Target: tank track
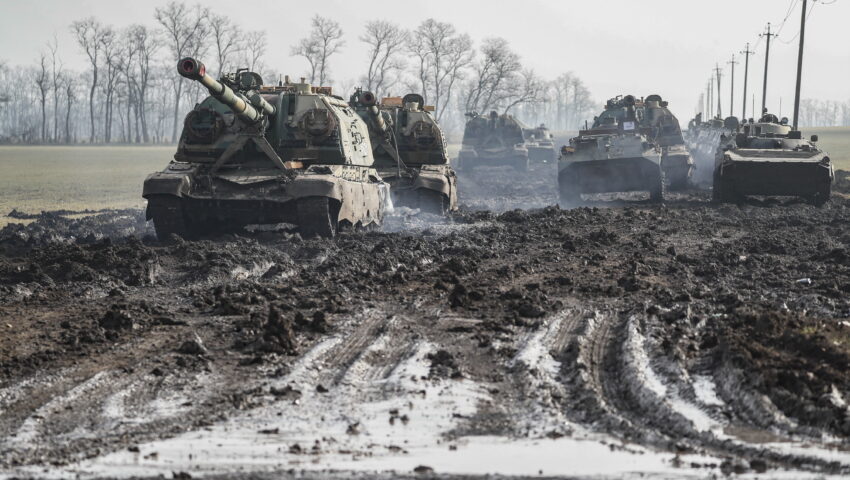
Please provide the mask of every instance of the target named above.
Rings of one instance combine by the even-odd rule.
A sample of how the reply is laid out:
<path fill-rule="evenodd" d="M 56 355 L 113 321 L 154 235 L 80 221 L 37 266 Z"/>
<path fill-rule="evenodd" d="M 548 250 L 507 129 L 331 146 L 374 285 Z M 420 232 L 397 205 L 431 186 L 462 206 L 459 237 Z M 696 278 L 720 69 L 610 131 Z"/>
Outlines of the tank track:
<path fill-rule="evenodd" d="M 298 231 L 304 238 L 319 237 L 331 238 L 335 237 L 338 231 L 338 221 L 337 214 L 331 204 L 327 197 L 306 197 L 297 200 L 296 206 L 298 219 Z"/>

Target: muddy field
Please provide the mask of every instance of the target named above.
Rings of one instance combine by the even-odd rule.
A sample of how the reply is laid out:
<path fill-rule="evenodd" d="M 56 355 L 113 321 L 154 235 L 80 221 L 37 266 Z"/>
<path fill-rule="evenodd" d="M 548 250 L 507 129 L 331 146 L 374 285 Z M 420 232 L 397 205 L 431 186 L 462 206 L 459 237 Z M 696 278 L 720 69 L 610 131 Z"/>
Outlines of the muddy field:
<path fill-rule="evenodd" d="M 522 187 L 508 169 L 461 179 L 462 211 L 445 220 L 405 210 L 388 219 L 385 232 L 347 233 L 334 240 L 305 240 L 287 231 L 255 233 L 164 245 L 156 242 L 141 210 L 120 210 L 77 219 L 47 213 L 27 225 L 7 225 L 0 233 L 0 478 L 10 477 L 249 476 L 260 478 L 374 478 L 373 471 L 387 478 L 489 474 L 613 478 L 699 478 L 738 475 L 765 478 L 840 478 L 850 474 L 850 205 L 845 176 L 829 204 L 819 209 L 798 201 L 754 201 L 741 205 L 714 206 L 707 191 L 676 194 L 661 206 L 636 198 L 595 199 L 588 207 L 566 210 L 555 207 L 554 166 L 536 166 Z"/>

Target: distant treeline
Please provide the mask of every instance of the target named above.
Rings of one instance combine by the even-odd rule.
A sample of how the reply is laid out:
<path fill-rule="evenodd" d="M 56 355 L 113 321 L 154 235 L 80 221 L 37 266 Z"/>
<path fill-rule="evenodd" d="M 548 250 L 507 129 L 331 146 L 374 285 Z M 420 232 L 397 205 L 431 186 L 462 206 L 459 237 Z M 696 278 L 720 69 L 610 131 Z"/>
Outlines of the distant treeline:
<path fill-rule="evenodd" d="M 0 97 L 0 143 L 173 143 L 179 134 L 184 115 L 205 94 L 199 86 L 175 74 L 176 61 L 187 55 L 203 59 L 214 76 L 243 66 L 262 74 L 267 83 L 274 83 L 290 66 L 266 64 L 269 32 L 248 30 L 200 5 L 175 1 L 154 10 L 150 24 L 112 26 L 91 17 L 72 22 L 69 26 L 76 42 L 76 53 L 86 60 L 87 68 L 79 72 L 64 67 L 56 38 L 47 41 L 43 50 L 30 66 L 10 66 L 0 61 L 0 82 L 9 87 Z M 462 130 L 466 112 L 510 112 L 529 123 L 545 123 L 555 130 L 573 130 L 599 107 L 580 78 L 569 71 L 553 79 L 543 79 L 523 64 L 521 56 L 502 38 L 487 38 L 476 45 L 470 36 L 450 24 L 427 18 L 412 31 L 386 20 L 373 20 L 364 25 L 356 40 L 366 47 L 361 72 L 345 72 L 357 80 L 335 81 L 331 61 L 346 53 L 349 38 L 335 20 L 315 15 L 310 34 L 291 47 L 289 54 L 307 68 L 303 75 L 313 84 L 335 86 L 335 93 L 346 98 L 359 85 L 378 94 L 422 93 L 447 131 L 454 133 Z"/>

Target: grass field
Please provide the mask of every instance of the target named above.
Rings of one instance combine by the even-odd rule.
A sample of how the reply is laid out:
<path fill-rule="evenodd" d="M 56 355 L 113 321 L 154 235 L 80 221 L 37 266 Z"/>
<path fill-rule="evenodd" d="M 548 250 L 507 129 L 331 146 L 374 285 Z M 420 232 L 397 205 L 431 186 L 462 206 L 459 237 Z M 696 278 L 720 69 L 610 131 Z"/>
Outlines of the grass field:
<path fill-rule="evenodd" d="M 0 151 L 0 227 L 14 220 L 5 216 L 13 209 L 28 213 L 37 213 L 43 210 L 67 209 L 72 210 L 139 207 L 145 205 L 141 194 L 142 184 L 146 175 L 165 166 L 173 154 L 174 147 L 92 146 L 69 147 L 59 146 L 1 146 Z"/>
<path fill-rule="evenodd" d="M 803 129 L 804 138 L 808 138 L 813 134 L 817 134 L 819 138 L 818 145 L 827 152 L 832 160 L 835 169 L 850 170 L 850 127 L 819 127 L 821 128 Z"/>
<path fill-rule="evenodd" d="M 148 174 L 164 167 L 173 154 L 174 146 L 151 147 L 119 146 L 0 146 L 0 227 L 14 220 L 6 216 L 13 208 L 28 213 L 60 209 L 75 210 L 140 207 L 145 204 L 141 196 L 142 183 Z M 832 127 L 803 130 L 806 137 L 814 133 L 819 135 L 819 145 L 830 154 L 836 169 L 850 170 L 850 127 Z M 448 148 L 454 158 L 460 146 L 452 143 Z"/>

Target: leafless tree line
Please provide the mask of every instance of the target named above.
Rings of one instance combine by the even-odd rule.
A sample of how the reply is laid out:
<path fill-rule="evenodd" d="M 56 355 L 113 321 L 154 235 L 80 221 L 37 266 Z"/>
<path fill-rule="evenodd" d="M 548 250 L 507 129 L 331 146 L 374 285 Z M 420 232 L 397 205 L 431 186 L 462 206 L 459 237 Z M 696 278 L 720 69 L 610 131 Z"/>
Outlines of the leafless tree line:
<path fill-rule="evenodd" d="M 87 68 L 79 72 L 64 67 L 56 37 L 47 43 L 33 66 L 12 67 L 0 62 L 0 79 L 7 85 L 16 85 L 0 95 L 0 141 L 30 143 L 172 143 L 177 137 L 184 114 L 203 95 L 200 86 L 173 73 L 176 60 L 189 55 L 211 60 L 208 70 L 214 75 L 244 66 L 269 78 L 278 78 L 264 63 L 268 41 L 265 31 L 247 31 L 225 16 L 216 14 L 201 5 L 176 0 L 154 10 L 151 25 L 108 26 L 92 16 L 72 22 L 69 28 L 75 41 L 76 52 L 86 59 Z M 316 14 L 309 34 L 291 47 L 290 55 L 307 61 L 306 77 L 314 84 L 346 86 L 340 93 L 346 96 L 354 86 L 361 86 L 381 96 L 418 92 L 424 96 L 448 131 L 462 129 L 465 112 L 510 111 L 530 123 L 546 122 L 553 129 L 573 129 L 597 108 L 582 81 L 570 72 L 548 82 L 522 64 L 522 60 L 504 38 L 485 39 L 476 50 L 473 40 L 450 24 L 427 18 L 411 31 L 386 20 L 369 21 L 357 39 L 368 50 L 363 62 L 364 74 L 356 80 L 333 82 L 332 60 L 344 52 L 347 45 L 344 31 L 336 21 Z"/>
<path fill-rule="evenodd" d="M 830 126 L 850 126 L 850 100 L 843 102 L 827 100 L 807 99 L 801 99 L 800 104 L 800 125 L 809 127 Z"/>

